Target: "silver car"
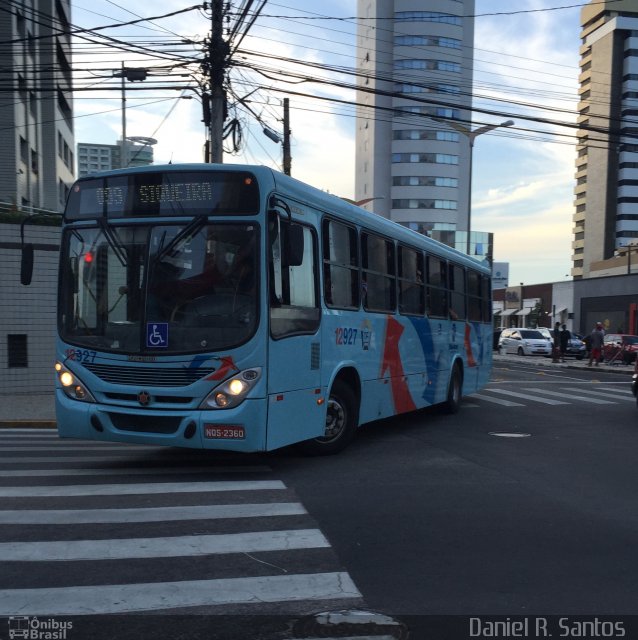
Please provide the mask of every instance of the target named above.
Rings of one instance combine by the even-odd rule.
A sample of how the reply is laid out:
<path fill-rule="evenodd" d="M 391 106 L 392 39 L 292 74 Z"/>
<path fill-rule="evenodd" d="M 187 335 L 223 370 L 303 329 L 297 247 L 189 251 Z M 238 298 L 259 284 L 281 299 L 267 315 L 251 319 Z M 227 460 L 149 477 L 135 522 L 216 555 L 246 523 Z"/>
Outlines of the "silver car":
<path fill-rule="evenodd" d="M 541 355 L 546 356 L 552 354 L 552 343 L 547 340 L 538 330 L 528 329 L 510 328 L 512 329 L 505 329 L 501 334 L 498 345 L 498 352 L 502 354 L 511 353 L 521 355 Z"/>

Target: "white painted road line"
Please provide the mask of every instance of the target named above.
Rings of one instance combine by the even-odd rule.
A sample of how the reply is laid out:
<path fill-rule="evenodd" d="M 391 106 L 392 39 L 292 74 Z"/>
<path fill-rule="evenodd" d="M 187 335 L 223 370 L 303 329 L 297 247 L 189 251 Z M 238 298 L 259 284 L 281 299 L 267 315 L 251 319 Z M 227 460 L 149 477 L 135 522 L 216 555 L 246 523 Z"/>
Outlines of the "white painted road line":
<path fill-rule="evenodd" d="M 243 466 L 239 465 L 230 467 L 226 466 L 220 467 L 215 466 L 201 467 L 179 467 L 113 468 L 94 469 L 72 468 L 35 469 L 4 470 L 0 468 L 0 477 L 43 477 L 86 476 L 119 476 L 142 475 L 191 475 L 208 474 L 259 473 L 272 472 L 271 468 L 265 465 Z M 73 461 L 78 460 L 73 457 Z"/>
<path fill-rule="evenodd" d="M 596 404 L 615 404 L 613 401 L 600 399 L 595 398 L 587 396 L 574 395 L 570 394 L 569 399 L 570 401 L 575 400 Z M 526 388 L 523 390 L 531 392 L 540 393 L 547 395 L 558 397 L 565 398 L 565 392 L 551 391 L 546 389 L 534 388 Z"/>
<path fill-rule="evenodd" d="M 1 451 L 14 452 L 36 452 L 40 451 L 49 452 L 63 452 L 67 451 L 77 453 L 94 451 L 98 452 L 103 451 L 116 451 L 122 453 L 136 453 L 157 452 L 156 448 L 151 448 L 143 446 L 132 447 L 130 446 L 90 446 L 75 444 L 57 443 L 45 447 L 33 446 L 28 446 L 25 442 L 25 446 L 2 446 Z"/>
<path fill-rule="evenodd" d="M 120 539 L 26 542 L 10 542 L 0 543 L 0 561 L 38 562 L 53 561 L 82 561 L 177 557 L 189 557 L 216 554 L 247 553 L 304 549 L 326 548 L 330 546 L 328 541 L 318 529 L 307 529 L 226 534 L 181 536 L 171 537 Z"/>
<path fill-rule="evenodd" d="M 514 407 L 522 407 L 526 405 L 514 402 L 488 396 L 481 394 L 474 393 L 467 397 L 475 398 L 503 406 Z"/>
<path fill-rule="evenodd" d="M 5 524 L 27 524 L 31 525 L 107 523 L 132 523 L 214 519 L 287 516 L 308 514 L 301 503 L 258 503 L 249 504 L 186 506 L 121 509 L 52 510 L 0 510 L 0 523 Z"/>
<path fill-rule="evenodd" d="M 520 393 L 502 389 L 488 389 L 492 393 L 497 393 L 508 396 L 520 398 L 534 402 L 537 402 L 550 405 L 561 405 L 570 404 L 566 402 L 544 398 L 527 394 Z"/>
<path fill-rule="evenodd" d="M 297 601 L 354 598 L 362 597 L 349 575 L 344 572 L 271 576 L 175 582 L 89 586 L 75 586 L 59 588 L 0 590 L 0 616 L 23 614 L 42 616 L 105 614 L 147 611 L 186 607 L 293 602 Z"/>
<path fill-rule="evenodd" d="M 156 483 L 132 484 L 79 485 L 0 487 L 0 498 L 60 497 L 79 496 L 164 494 L 204 492 L 248 491 L 257 490 L 282 490 L 286 487 L 282 481 L 231 481 Z"/>
<path fill-rule="evenodd" d="M 610 393 L 601 392 L 592 390 L 587 390 L 588 395 L 596 397 L 605 398 L 609 398 L 614 399 L 619 401 L 623 401 L 635 403 L 636 402 L 632 395 L 630 398 L 619 394 L 615 391 Z M 560 387 L 563 389 L 570 391 L 582 391 L 582 389 L 571 387 Z"/>
<path fill-rule="evenodd" d="M 91 456 L 84 456 L 76 455 L 75 452 L 68 452 L 70 455 L 59 456 L 55 455 L 49 456 L 26 456 L 22 457 L 10 456 L 0 456 L 0 462 L 3 466 L 8 464 L 59 463 L 77 462 L 80 463 L 110 463 L 119 461 L 128 462 L 132 459 L 136 461 L 148 461 L 152 462 L 157 459 L 152 454 L 144 457 L 140 457 L 137 452 L 124 452 L 120 455 L 114 454 L 106 456 L 99 455 Z M 178 462 L 193 461 L 192 458 L 175 456 L 162 461 Z M 0 454 L 2 453 L 2 449 L 0 445 Z M 196 462 L 201 463 L 201 458 Z M 24 453 L 28 452 L 25 448 Z"/>

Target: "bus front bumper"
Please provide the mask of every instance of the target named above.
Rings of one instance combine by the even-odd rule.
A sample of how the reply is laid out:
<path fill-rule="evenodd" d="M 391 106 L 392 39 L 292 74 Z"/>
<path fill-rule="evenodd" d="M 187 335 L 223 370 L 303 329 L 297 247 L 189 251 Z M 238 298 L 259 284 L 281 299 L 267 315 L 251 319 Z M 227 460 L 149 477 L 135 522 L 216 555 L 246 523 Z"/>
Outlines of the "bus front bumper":
<path fill-rule="evenodd" d="M 264 451 L 266 446 L 266 426 L 267 404 L 266 399 L 249 399 L 233 409 L 208 411 L 203 410 L 163 411 L 148 409 L 143 410 L 103 404 L 81 402 L 71 399 L 61 389 L 56 389 L 56 414 L 59 437 L 166 446 L 249 452 Z"/>

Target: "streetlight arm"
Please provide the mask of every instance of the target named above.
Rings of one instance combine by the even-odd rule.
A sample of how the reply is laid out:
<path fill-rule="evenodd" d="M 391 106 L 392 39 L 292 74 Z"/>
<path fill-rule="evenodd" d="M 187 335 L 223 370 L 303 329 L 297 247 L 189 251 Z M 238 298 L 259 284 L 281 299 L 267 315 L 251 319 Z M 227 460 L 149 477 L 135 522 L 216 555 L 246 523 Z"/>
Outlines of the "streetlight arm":
<path fill-rule="evenodd" d="M 503 127 L 507 127 L 511 126 L 515 124 L 513 120 L 509 120 L 499 124 L 492 124 L 481 127 L 467 133 L 467 135 L 470 141 L 470 145 L 472 145 L 475 138 L 480 135 L 488 132 L 497 128 Z"/>

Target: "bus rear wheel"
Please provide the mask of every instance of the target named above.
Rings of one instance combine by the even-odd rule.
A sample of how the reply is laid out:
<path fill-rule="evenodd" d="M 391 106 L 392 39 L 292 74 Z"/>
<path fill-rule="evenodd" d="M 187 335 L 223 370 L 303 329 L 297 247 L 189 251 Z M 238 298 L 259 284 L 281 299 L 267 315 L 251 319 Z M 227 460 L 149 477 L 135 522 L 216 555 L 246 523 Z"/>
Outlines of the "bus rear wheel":
<path fill-rule="evenodd" d="M 325 431 L 323 436 L 302 442 L 298 446 L 304 453 L 317 456 L 334 454 L 344 449 L 354 437 L 358 421 L 358 408 L 355 395 L 350 386 L 340 380 L 336 380 L 331 389 L 327 405 Z"/>
<path fill-rule="evenodd" d="M 444 404 L 445 409 L 447 413 L 452 414 L 458 413 L 461 404 L 462 394 L 463 375 L 460 367 L 456 365 L 453 370 L 449 384 L 447 398 Z"/>

